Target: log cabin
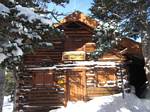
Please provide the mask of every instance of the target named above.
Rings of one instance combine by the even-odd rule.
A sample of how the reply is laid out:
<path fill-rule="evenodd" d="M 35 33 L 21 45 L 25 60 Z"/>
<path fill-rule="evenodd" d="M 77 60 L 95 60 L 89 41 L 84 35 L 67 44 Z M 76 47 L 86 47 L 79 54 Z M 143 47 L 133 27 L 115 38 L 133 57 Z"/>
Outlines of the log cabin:
<path fill-rule="evenodd" d="M 26 67 L 24 74 L 20 77 L 17 83 L 16 100 L 16 112 L 20 112 L 21 110 L 24 112 L 48 112 L 49 110 L 57 108 L 61 106 L 66 106 L 68 101 L 86 101 L 91 99 L 96 96 L 109 95 L 117 93 L 122 92 L 124 93 L 124 89 L 128 87 L 128 82 L 130 79 L 132 85 L 137 86 L 137 82 L 134 78 L 136 77 L 134 71 L 129 69 L 138 64 L 131 65 L 133 64 L 125 64 L 133 57 L 137 57 L 137 59 L 143 59 L 142 52 L 140 44 L 132 40 L 127 38 L 123 38 L 120 42 L 118 49 L 112 49 L 110 52 L 106 53 L 96 61 L 88 58 L 89 54 L 96 49 L 96 45 L 92 42 L 92 37 L 94 29 L 98 25 L 97 21 L 89 17 L 78 11 L 76 11 L 66 17 L 57 24 L 54 25 L 54 27 L 59 29 L 65 33 L 65 37 L 52 38 L 50 41 L 53 45 L 53 48 L 42 48 L 36 49 L 34 53 L 28 54 L 24 56 L 24 64 Z M 144 77 L 141 84 L 136 87 L 138 87 L 144 84 L 147 79 Z M 138 79 L 142 77 L 140 73 Z M 143 65 L 138 65 L 143 67 Z"/>

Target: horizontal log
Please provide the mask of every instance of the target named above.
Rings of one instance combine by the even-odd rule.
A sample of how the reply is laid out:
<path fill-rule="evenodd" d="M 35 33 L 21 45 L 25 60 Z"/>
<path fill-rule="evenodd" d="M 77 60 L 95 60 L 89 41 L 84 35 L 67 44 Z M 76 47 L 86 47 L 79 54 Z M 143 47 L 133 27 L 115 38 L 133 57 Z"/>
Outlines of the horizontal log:
<path fill-rule="evenodd" d="M 49 112 L 50 110 L 60 108 L 60 106 L 30 106 L 28 105 L 26 106 L 27 105 L 23 106 L 24 111 L 27 112 Z"/>
<path fill-rule="evenodd" d="M 75 31 L 71 30 L 73 31 L 65 31 L 65 33 L 70 33 L 68 34 L 72 33 L 70 34 L 75 33 L 83 33 L 81 34 L 90 33 L 91 35 L 91 32 L 84 30 L 80 31 L 82 30 Z"/>
<path fill-rule="evenodd" d="M 57 55 L 58 54 L 55 54 L 51 55 L 38 55 L 34 56 L 36 55 L 25 57 L 24 60 L 28 60 L 26 59 L 30 60 L 33 59 L 31 60 L 39 59 L 43 60 L 43 61 L 47 59 L 54 58 L 58 58 L 62 56 L 61 54 Z"/>
<path fill-rule="evenodd" d="M 102 95 L 105 94 L 109 94 L 107 95 L 111 94 L 109 95 L 119 93 L 119 91 L 100 91 L 98 92 L 87 92 L 87 95 L 90 96 L 96 96 L 100 95 L 100 97 L 102 93 Z"/>
<path fill-rule="evenodd" d="M 22 91 L 23 93 L 34 94 L 46 94 L 44 95 L 49 94 L 64 94 L 64 91 L 60 90 L 58 91 L 54 90 L 51 90 L 47 91 Z"/>
<path fill-rule="evenodd" d="M 18 89 L 21 91 L 25 91 L 23 90 L 27 91 L 25 90 L 36 91 L 50 91 L 50 90 L 54 91 L 58 90 L 63 91 L 63 89 L 57 86 L 54 86 L 49 85 L 45 86 L 41 86 L 41 89 L 40 86 L 35 87 L 37 86 L 29 86 L 30 89 Z M 24 85 L 22 88 L 25 87 Z M 26 88 L 27 88 L 27 87 L 26 86 Z M 33 89 L 33 87 L 34 87 L 34 88 Z M 43 88 L 42 89 L 42 87 L 43 87 Z"/>
<path fill-rule="evenodd" d="M 94 87 L 90 87 L 88 88 L 87 89 L 87 95 L 90 96 L 98 96 L 105 95 L 114 94 L 119 92 L 119 88 L 115 87 L 98 87 L 100 88 L 96 87 L 98 88 Z"/>
<path fill-rule="evenodd" d="M 31 53 L 33 54 L 37 52 L 45 52 L 54 51 L 59 49 L 60 51 L 63 50 L 63 46 L 62 48 L 63 45 L 59 46 L 52 46 L 51 48 L 45 47 L 47 48 L 40 48 L 36 49 Z M 29 53 L 28 52 L 28 54 L 29 54 Z"/>
<path fill-rule="evenodd" d="M 64 98 L 64 93 L 59 94 L 61 93 L 57 94 L 56 93 L 54 94 L 41 94 L 43 93 L 39 94 L 34 94 L 22 93 L 18 93 L 17 95 L 19 98 L 19 95 L 25 95 L 23 96 L 29 98 L 27 97 L 31 98 L 34 97 L 32 98 L 37 98 L 37 99 L 42 96 L 48 97 L 52 98 L 50 97 L 57 97 Z"/>
<path fill-rule="evenodd" d="M 118 90 L 120 88 L 116 87 L 94 87 L 90 88 L 91 87 L 87 88 L 87 92 L 88 90 L 91 91 L 99 91 L 112 90 Z"/>
<path fill-rule="evenodd" d="M 38 101 L 40 102 L 29 102 L 25 103 L 27 102 L 23 103 L 19 103 L 20 105 L 24 105 L 37 106 L 63 106 L 63 102 L 58 101 L 56 102 L 44 102 L 40 101 L 42 102 Z"/>
<path fill-rule="evenodd" d="M 61 96 L 50 97 L 48 96 L 49 97 L 46 96 L 34 97 L 34 96 L 30 98 L 26 98 L 30 101 L 31 100 L 35 101 L 33 100 L 56 100 L 65 99 Z"/>
<path fill-rule="evenodd" d="M 37 55 L 41 56 L 54 55 L 62 55 L 62 51 L 58 51 L 60 52 L 56 51 L 54 52 L 40 52 L 33 54 L 25 55 L 24 57 L 37 56 Z"/>
<path fill-rule="evenodd" d="M 73 33 L 71 34 L 66 34 L 68 38 L 68 36 L 75 36 L 79 37 L 81 34 L 81 37 L 86 37 L 86 36 L 90 38 L 88 39 L 93 40 L 91 39 L 92 35 L 93 34 L 87 34 L 89 33 L 85 34 L 77 33 Z"/>
<path fill-rule="evenodd" d="M 39 65 L 43 63 L 44 64 L 46 62 L 48 63 L 49 62 L 49 64 L 61 62 L 61 59 L 59 58 L 52 58 L 52 61 L 44 61 L 39 59 L 40 60 L 32 60 L 34 61 L 29 60 L 25 60 L 24 63 L 26 65 L 34 65 L 41 66 Z"/>
<path fill-rule="evenodd" d="M 34 58 L 32 59 L 37 58 L 41 58 L 41 60 L 48 59 L 52 57 L 61 57 L 63 55 L 61 54 L 52 54 L 46 55 L 42 54 L 38 55 L 40 54 L 36 55 L 33 55 L 27 56 L 23 59 L 26 60 L 24 59 L 29 59 Z"/>
<path fill-rule="evenodd" d="M 106 96 L 116 94 L 118 93 L 102 93 L 100 94 L 91 94 L 87 95 L 88 99 L 93 99 L 95 97 Z"/>

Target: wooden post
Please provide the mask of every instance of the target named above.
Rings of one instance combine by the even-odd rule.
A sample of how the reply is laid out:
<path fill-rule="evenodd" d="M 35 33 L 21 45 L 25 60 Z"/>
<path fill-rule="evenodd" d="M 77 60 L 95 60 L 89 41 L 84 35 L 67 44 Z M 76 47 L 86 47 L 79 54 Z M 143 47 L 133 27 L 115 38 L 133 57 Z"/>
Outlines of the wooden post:
<path fill-rule="evenodd" d="M 19 98 L 18 97 L 20 93 L 19 88 L 19 80 L 20 82 L 18 75 L 15 68 L 14 70 L 13 68 L 13 75 L 15 80 L 16 86 L 15 84 L 14 97 L 13 106 L 14 104 L 13 108 L 13 112 L 18 112 L 19 110 L 19 104 L 18 100 Z"/>
<path fill-rule="evenodd" d="M 96 86 L 97 88 L 99 83 L 98 80 L 98 75 L 97 70 L 94 69 L 96 68 L 93 68 L 96 79 Z"/>
<path fill-rule="evenodd" d="M 124 85 L 123 76 L 122 69 L 122 65 L 120 63 L 120 67 L 121 79 L 122 85 L 121 83 L 122 95 L 123 99 L 125 97 L 125 93 L 124 88 L 125 90 Z"/>
<path fill-rule="evenodd" d="M 4 89 L 5 77 L 5 73 L 3 69 L 0 69 L 0 112 L 2 112 L 3 103 L 4 95 Z"/>
<path fill-rule="evenodd" d="M 68 80 L 69 82 L 67 72 L 66 70 L 63 71 L 64 75 L 64 84 L 65 82 L 64 91 L 64 106 L 67 106 L 68 98 L 69 97 L 68 94 L 68 88 L 69 84 Z"/>
<path fill-rule="evenodd" d="M 87 96 L 87 92 L 86 81 L 87 83 L 86 78 L 86 70 L 85 68 L 83 75 L 83 85 L 84 83 L 83 88 L 83 94 L 84 92 L 83 96 L 84 94 L 83 99 L 86 100 Z"/>

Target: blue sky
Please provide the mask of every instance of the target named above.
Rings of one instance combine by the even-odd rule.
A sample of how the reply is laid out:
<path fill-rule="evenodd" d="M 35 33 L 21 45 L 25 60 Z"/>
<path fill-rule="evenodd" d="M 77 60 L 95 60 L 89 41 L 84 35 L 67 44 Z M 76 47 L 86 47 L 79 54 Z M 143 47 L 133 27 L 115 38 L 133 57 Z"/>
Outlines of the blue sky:
<path fill-rule="evenodd" d="M 78 10 L 85 13 L 85 14 L 89 14 L 91 12 L 88 10 L 91 6 L 91 4 L 93 0 L 70 0 L 69 4 L 66 4 L 65 7 L 54 5 L 56 4 L 52 4 L 48 5 L 48 6 L 50 10 L 55 9 L 57 11 L 61 12 L 65 14 L 69 14 L 76 10 Z"/>

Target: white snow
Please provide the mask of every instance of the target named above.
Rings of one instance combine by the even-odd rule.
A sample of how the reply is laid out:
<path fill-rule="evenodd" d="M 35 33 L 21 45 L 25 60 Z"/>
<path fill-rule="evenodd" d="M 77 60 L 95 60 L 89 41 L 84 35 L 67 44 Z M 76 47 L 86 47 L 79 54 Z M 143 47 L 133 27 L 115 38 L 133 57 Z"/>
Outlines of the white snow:
<path fill-rule="evenodd" d="M 2 14 L 4 16 L 9 15 L 7 14 L 11 12 L 10 11 L 8 7 L 7 7 L 1 3 L 0 4 L 0 14 Z"/>
<path fill-rule="evenodd" d="M 15 3 L 15 1 L 13 0 L 9 0 L 10 2 Z"/>
<path fill-rule="evenodd" d="M 99 67 L 104 68 L 102 67 L 106 68 L 109 67 L 107 68 L 114 67 L 115 67 L 119 65 L 119 62 L 107 61 L 77 61 L 72 64 L 69 64 L 59 65 L 64 67 L 77 66 L 81 66 L 79 67 L 84 66 L 90 66 Z"/>
<path fill-rule="evenodd" d="M 22 38 L 18 38 L 14 41 L 19 45 L 23 45 L 22 41 L 24 40 Z"/>
<path fill-rule="evenodd" d="M 23 54 L 23 52 L 21 48 L 17 46 L 19 45 L 15 44 L 16 50 L 13 50 L 12 53 L 14 56 L 22 56 Z"/>
<path fill-rule="evenodd" d="M 94 65 L 98 67 L 98 66 L 105 67 L 115 67 L 120 63 L 118 63 L 111 61 L 78 61 L 74 64 L 78 65 L 82 65 L 86 66 L 90 65 Z"/>
<path fill-rule="evenodd" d="M 111 96 L 96 97 L 91 100 L 87 102 L 80 101 L 76 102 L 68 102 L 67 107 L 62 107 L 58 109 L 52 110 L 49 112 L 150 112 L 150 99 L 141 99 L 137 98 L 134 94 L 125 94 L 125 98 L 123 100 L 122 95 L 120 92 L 120 94 L 110 95 Z M 3 111 L 1 112 L 12 112 L 13 108 L 13 103 L 11 102 L 9 102 L 10 96 L 5 96 L 4 98 Z"/>
<path fill-rule="evenodd" d="M 92 100 L 87 102 L 79 101 L 75 103 L 76 102 L 68 102 L 67 107 L 62 107 L 59 109 L 53 110 L 49 112 L 150 112 L 150 100 L 142 99 L 137 98 L 135 95 L 131 94 L 126 94 L 124 99 L 122 98 L 122 94 L 115 94 L 117 95 L 105 96 L 101 97 L 97 97 Z"/>
<path fill-rule="evenodd" d="M 12 44 L 13 43 L 8 43 L 6 44 L 6 43 L 2 45 L 6 47 L 7 47 L 11 46 L 10 47 L 13 45 L 17 48 L 13 50 L 12 51 L 11 53 L 15 56 L 22 56 L 23 55 L 23 51 L 22 50 L 16 43 Z M 6 56 L 4 53 L 0 53 L 0 64 L 7 58 L 10 56 L 12 55 L 9 53 L 8 52 Z M 10 55 L 9 56 L 9 54 L 10 54 Z"/>
<path fill-rule="evenodd" d="M 10 102 L 10 96 L 4 96 L 3 107 L 2 112 L 12 112 L 13 110 L 13 102 Z"/>
<path fill-rule="evenodd" d="M 0 62 L 1 64 L 4 60 L 5 59 L 8 57 L 4 54 L 2 53 L 0 53 Z"/>
<path fill-rule="evenodd" d="M 46 19 L 41 16 L 37 14 L 31 9 L 26 7 L 22 7 L 21 5 L 17 5 L 16 8 L 19 12 L 17 15 L 18 17 L 23 15 L 23 16 L 27 17 L 28 21 L 32 23 L 36 20 L 40 20 L 43 24 L 46 24 L 51 25 L 51 21 L 48 19 Z"/>

